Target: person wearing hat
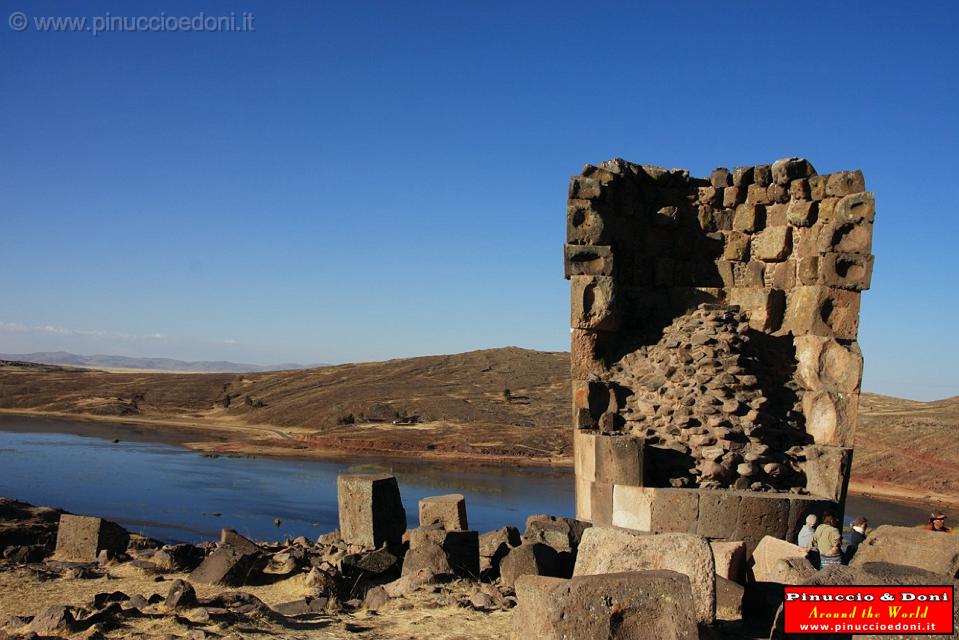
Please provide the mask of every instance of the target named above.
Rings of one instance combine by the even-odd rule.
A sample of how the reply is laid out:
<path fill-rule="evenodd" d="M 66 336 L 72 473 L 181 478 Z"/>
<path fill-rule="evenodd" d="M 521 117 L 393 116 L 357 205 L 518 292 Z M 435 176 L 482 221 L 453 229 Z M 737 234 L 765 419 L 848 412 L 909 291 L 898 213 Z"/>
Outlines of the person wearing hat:
<path fill-rule="evenodd" d="M 929 523 L 926 528 L 930 531 L 947 533 L 951 533 L 951 528 L 945 526 L 945 521 L 946 517 L 944 513 L 940 512 L 935 512 L 930 515 Z"/>
<path fill-rule="evenodd" d="M 867 518 L 860 516 L 852 521 L 851 530 L 843 536 L 844 547 L 843 551 L 845 563 L 848 564 L 857 551 L 858 547 L 866 538 L 866 532 L 868 525 Z"/>

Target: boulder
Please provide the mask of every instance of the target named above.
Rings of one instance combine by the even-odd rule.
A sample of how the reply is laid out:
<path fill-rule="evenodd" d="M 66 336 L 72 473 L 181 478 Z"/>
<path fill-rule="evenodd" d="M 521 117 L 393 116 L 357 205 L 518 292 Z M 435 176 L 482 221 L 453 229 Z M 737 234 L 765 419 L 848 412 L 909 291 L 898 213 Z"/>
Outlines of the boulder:
<path fill-rule="evenodd" d="M 764 536 L 753 552 L 752 559 L 752 571 L 756 582 L 770 582 L 793 585 L 798 584 L 811 577 L 816 572 L 816 568 L 808 561 L 806 551 L 798 546 L 771 536 Z"/>
<path fill-rule="evenodd" d="M 177 544 L 175 545 L 167 545 L 158 550 L 151 558 L 151 561 L 164 571 L 176 571 L 189 572 L 196 568 L 202 561 L 205 555 L 203 549 L 191 544 Z"/>
<path fill-rule="evenodd" d="M 437 525 L 421 527 L 410 532 L 409 549 L 404 559 L 403 576 L 423 570 L 429 570 L 435 575 L 455 575 L 476 579 L 479 575 L 479 537 L 476 531 L 448 531 Z"/>
<path fill-rule="evenodd" d="M 224 530 L 221 534 L 221 545 L 201 562 L 199 566 L 189 574 L 189 581 L 207 584 L 218 584 L 226 586 L 241 586 L 247 584 L 253 577 L 258 575 L 266 565 L 267 559 L 254 543 L 230 530 Z"/>
<path fill-rule="evenodd" d="M 175 580 L 171 585 L 164 603 L 167 608 L 172 610 L 181 609 L 189 609 L 197 606 L 197 598 L 195 590 L 191 584 L 182 580 Z"/>
<path fill-rule="evenodd" d="M 419 501 L 419 522 L 421 527 L 438 524 L 448 531 L 463 531 L 468 529 L 468 525 L 465 498 L 460 494 L 451 494 L 447 495 L 427 497 Z"/>
<path fill-rule="evenodd" d="M 512 587 L 520 576 L 527 575 L 558 577 L 562 569 L 558 552 L 552 547 L 543 543 L 525 542 L 510 551 L 500 564 L 500 573 L 502 584 L 507 587 Z"/>
<path fill-rule="evenodd" d="M 527 518 L 525 532 L 523 536 L 524 542 L 542 543 L 550 546 L 559 552 L 575 552 L 582 538 L 584 531 L 591 527 L 590 523 L 570 518 L 546 515 L 532 515 Z"/>
<path fill-rule="evenodd" d="M 124 553 L 129 543 L 129 535 L 127 531 L 115 523 L 95 517 L 62 514 L 60 518 L 54 557 L 58 560 L 74 562 L 95 562 L 101 551 L 106 551 L 114 557 Z"/>
<path fill-rule="evenodd" d="M 688 576 L 694 595 L 696 617 L 699 622 L 712 623 L 715 618 L 715 571 L 712 551 L 706 539 L 695 535 L 678 533 L 644 534 L 608 528 L 591 528 L 584 532 L 574 570 L 574 576 L 590 575 L 628 571 L 671 570 Z"/>
<path fill-rule="evenodd" d="M 389 601 L 390 597 L 386 590 L 383 586 L 375 586 L 366 592 L 363 604 L 364 608 L 373 611 L 377 610 L 384 606 Z"/>
<path fill-rule="evenodd" d="M 716 616 L 718 620 L 727 621 L 742 620 L 742 607 L 744 592 L 744 587 L 738 583 L 720 576 L 716 576 L 716 597 L 717 601 L 716 608 Z"/>
<path fill-rule="evenodd" d="M 503 528 L 480 535 L 479 540 L 480 568 L 481 572 L 489 571 L 494 574 L 498 572 L 500 562 L 511 550 L 522 543 L 518 529 L 514 527 L 503 527 Z"/>
<path fill-rule="evenodd" d="M 76 621 L 72 613 L 68 607 L 58 605 L 47 607 L 34 617 L 30 624 L 29 629 L 33 632 L 42 636 L 55 635 L 62 633 L 71 633 L 76 630 Z"/>
<path fill-rule="evenodd" d="M 346 555 L 340 562 L 340 568 L 343 575 L 347 577 L 374 576 L 379 576 L 394 572 L 398 578 L 399 558 L 384 547 L 373 551 Z"/>
<path fill-rule="evenodd" d="M 745 583 L 746 550 L 745 543 L 740 541 L 732 541 L 710 540 L 709 544 L 713 553 L 716 575 L 741 584 Z"/>
<path fill-rule="evenodd" d="M 406 514 L 401 499 L 398 485 L 395 476 L 380 474 L 344 474 L 337 477 L 340 534 L 345 542 L 369 548 L 378 548 L 385 544 L 394 547 L 400 546 L 403 534 L 406 529 Z"/>
<path fill-rule="evenodd" d="M 883 525 L 871 532 L 859 546 L 850 564 L 854 567 L 861 567 L 869 563 L 884 562 L 910 566 L 936 573 L 953 577 L 959 577 L 959 536 L 906 527 Z"/>
<path fill-rule="evenodd" d="M 514 617 L 513 639 L 565 640 L 575 638 L 602 638 L 612 640 L 657 640 L 665 638 L 676 640 L 695 640 L 699 639 L 690 584 L 686 576 L 670 571 L 644 571 L 573 577 L 569 580 L 529 575 L 521 577 L 516 584 L 518 604 Z"/>

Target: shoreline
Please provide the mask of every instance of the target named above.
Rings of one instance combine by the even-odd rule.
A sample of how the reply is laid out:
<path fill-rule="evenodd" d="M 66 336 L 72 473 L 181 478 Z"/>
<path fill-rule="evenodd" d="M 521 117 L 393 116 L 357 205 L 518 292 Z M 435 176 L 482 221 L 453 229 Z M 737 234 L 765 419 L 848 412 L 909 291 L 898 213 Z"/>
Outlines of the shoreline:
<path fill-rule="evenodd" d="M 557 457 L 537 457 L 479 454 L 423 450 L 359 447 L 316 447 L 299 438 L 309 436 L 317 432 L 297 427 L 282 428 L 271 425 L 256 425 L 216 422 L 201 418 L 126 416 L 106 416 L 5 408 L 0 410 L 0 421 L 5 416 L 17 416 L 40 419 L 45 418 L 69 420 L 91 425 L 91 431 L 101 431 L 100 436 L 106 438 L 106 425 L 114 425 L 109 437 L 130 433 L 115 430 L 121 425 L 155 427 L 151 430 L 137 432 L 143 441 L 179 446 L 203 453 L 291 459 L 315 459 L 319 461 L 341 461 L 345 459 L 375 457 L 401 461 L 424 460 L 441 464 L 486 467 L 518 466 L 526 468 L 573 469 L 573 456 Z M 287 446 L 267 444 L 271 440 L 275 442 L 290 442 Z M 195 435 L 208 436 L 210 440 L 197 440 Z M 240 437 L 234 440 L 226 440 L 227 436 Z"/>
<path fill-rule="evenodd" d="M 573 468 L 573 457 L 533 457 L 367 447 L 316 447 L 301 439 L 317 432 L 298 427 L 282 428 L 271 425 L 256 425 L 221 422 L 189 417 L 107 416 L 41 411 L 29 409 L 0 409 L 0 421 L 4 416 L 68 420 L 88 425 L 90 429 L 78 434 L 106 438 L 116 438 L 118 434 L 130 439 L 130 430 L 117 430 L 123 425 L 134 427 L 154 427 L 134 430 L 134 440 L 178 446 L 202 453 L 298 460 L 341 461 L 353 458 L 379 458 L 406 462 L 418 460 L 443 465 L 465 465 L 472 468 L 514 466 L 530 470 L 539 469 L 565 470 Z M 892 502 L 905 506 L 921 506 L 959 508 L 959 495 L 931 492 L 921 487 L 900 486 L 869 478 L 853 478 L 849 482 L 848 490 L 850 495 Z M 63 428 L 50 430 L 62 433 Z"/>

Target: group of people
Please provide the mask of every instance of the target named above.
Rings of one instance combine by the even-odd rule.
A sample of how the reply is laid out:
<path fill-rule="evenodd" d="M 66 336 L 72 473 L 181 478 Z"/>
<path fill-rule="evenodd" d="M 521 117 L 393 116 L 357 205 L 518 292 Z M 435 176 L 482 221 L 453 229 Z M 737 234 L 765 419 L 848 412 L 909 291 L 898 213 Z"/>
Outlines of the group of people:
<path fill-rule="evenodd" d="M 821 524 L 815 514 L 809 514 L 798 535 L 797 544 L 807 552 L 813 564 L 822 569 L 832 565 L 848 564 L 867 535 L 868 521 L 865 517 L 860 516 L 853 520 L 850 530 L 844 534 L 840 530 L 840 524 L 834 512 L 826 511 L 823 515 Z M 946 515 L 940 512 L 931 514 L 926 530 L 951 534 L 951 529 L 945 525 Z"/>

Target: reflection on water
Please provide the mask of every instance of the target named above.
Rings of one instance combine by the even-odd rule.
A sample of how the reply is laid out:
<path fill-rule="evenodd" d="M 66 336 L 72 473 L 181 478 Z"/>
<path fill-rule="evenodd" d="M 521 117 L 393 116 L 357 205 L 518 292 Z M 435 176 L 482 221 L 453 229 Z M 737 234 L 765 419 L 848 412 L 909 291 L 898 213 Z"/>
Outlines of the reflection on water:
<path fill-rule="evenodd" d="M 410 526 L 416 525 L 418 499 L 431 495 L 460 492 L 466 496 L 470 527 L 482 532 L 508 525 L 522 527 L 527 515 L 538 513 L 572 516 L 574 502 L 572 470 L 505 467 L 458 467 L 427 462 L 358 458 L 350 462 L 268 458 L 204 458 L 201 454 L 174 445 L 151 442 L 148 428 L 119 425 L 99 425 L 69 420 L 0 416 L 0 494 L 40 505 L 57 506 L 73 512 L 102 515 L 148 535 L 171 541 L 192 541 L 216 537 L 221 527 L 230 527 L 255 538 L 275 540 L 298 535 L 314 537 L 337 527 L 336 475 L 351 471 L 383 471 L 397 475 Z M 865 514 L 873 527 L 883 524 L 915 525 L 926 521 L 929 513 L 922 505 L 910 506 L 852 495 L 847 501 L 846 520 Z"/>
<path fill-rule="evenodd" d="M 166 540 L 195 540 L 215 537 L 221 527 L 230 527 L 259 539 L 276 539 L 300 535 L 313 537 L 337 527 L 336 475 L 351 470 L 392 472 L 397 476 L 410 524 L 416 525 L 418 499 L 441 493 L 461 493 L 466 496 L 470 526 L 483 532 L 509 524 L 522 527 L 527 515 L 534 513 L 573 515 L 572 470 L 518 470 L 510 468 L 459 468 L 415 461 L 406 462 L 360 459 L 351 462 L 264 458 L 205 458 L 193 451 L 172 445 L 122 439 L 115 444 L 110 437 L 86 437 L 75 422 L 45 419 L 42 430 L 33 429 L 32 418 L 0 419 L 0 494 L 37 504 L 61 507 L 73 512 L 103 515 L 133 529 Z M 57 422 L 63 423 L 63 434 L 54 431 Z M 282 521 L 278 528 L 273 523 L 277 517 Z"/>

